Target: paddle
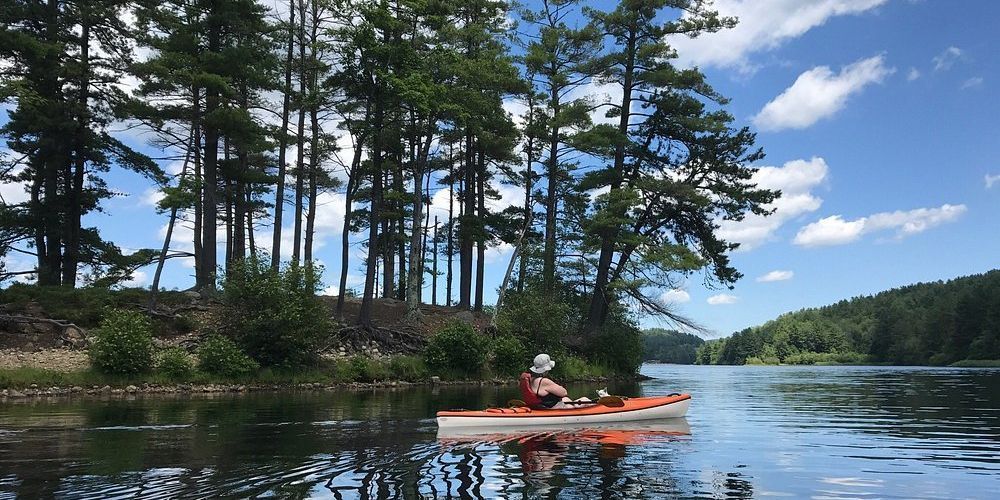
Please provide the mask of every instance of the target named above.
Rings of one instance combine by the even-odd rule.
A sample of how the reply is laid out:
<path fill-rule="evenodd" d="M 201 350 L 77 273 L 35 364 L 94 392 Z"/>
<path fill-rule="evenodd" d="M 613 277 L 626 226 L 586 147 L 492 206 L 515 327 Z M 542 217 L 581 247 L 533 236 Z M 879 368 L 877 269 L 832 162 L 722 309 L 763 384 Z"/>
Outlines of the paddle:
<path fill-rule="evenodd" d="M 595 404 L 610 407 L 621 407 L 625 406 L 623 398 L 618 396 L 604 396 L 595 401 L 566 401 L 565 404 Z M 526 407 L 527 405 L 523 400 L 513 399 L 508 402 L 508 407 L 514 408 L 521 407 Z"/>

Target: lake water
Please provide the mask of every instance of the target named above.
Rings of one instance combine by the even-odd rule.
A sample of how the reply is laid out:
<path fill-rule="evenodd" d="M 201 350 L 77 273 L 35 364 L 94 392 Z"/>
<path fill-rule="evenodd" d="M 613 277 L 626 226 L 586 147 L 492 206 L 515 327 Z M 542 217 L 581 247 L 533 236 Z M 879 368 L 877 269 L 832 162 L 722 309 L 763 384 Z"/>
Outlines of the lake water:
<path fill-rule="evenodd" d="M 824 498 L 1000 498 L 1000 370 L 873 367 L 716 367 L 645 365 L 642 372 L 657 379 L 611 387 L 612 393 L 654 395 L 679 391 L 694 395 L 688 417 L 627 427 L 439 438 L 433 416 L 436 409 L 485 407 L 515 397 L 515 387 L 380 390 L 371 392 L 228 395 L 100 401 L 22 402 L 0 404 L 0 497 L 175 497 L 260 496 L 350 498 L 504 497 L 521 498 L 751 498 L 755 497 Z M 576 385 L 571 392 L 584 396 L 598 387 Z"/>

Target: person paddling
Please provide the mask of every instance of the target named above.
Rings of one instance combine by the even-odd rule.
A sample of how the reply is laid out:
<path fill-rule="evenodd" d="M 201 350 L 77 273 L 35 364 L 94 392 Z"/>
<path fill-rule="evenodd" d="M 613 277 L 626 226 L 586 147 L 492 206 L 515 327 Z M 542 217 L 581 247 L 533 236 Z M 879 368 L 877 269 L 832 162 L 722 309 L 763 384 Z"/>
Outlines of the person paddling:
<path fill-rule="evenodd" d="M 533 365 L 526 372 L 522 373 L 519 379 L 519 385 L 524 402 L 532 409 L 554 409 L 575 408 L 592 402 L 589 398 L 583 397 L 576 400 L 569 399 L 567 390 L 547 376 L 548 372 L 554 368 L 555 362 L 549 355 L 544 353 L 536 356 L 533 361 Z"/>

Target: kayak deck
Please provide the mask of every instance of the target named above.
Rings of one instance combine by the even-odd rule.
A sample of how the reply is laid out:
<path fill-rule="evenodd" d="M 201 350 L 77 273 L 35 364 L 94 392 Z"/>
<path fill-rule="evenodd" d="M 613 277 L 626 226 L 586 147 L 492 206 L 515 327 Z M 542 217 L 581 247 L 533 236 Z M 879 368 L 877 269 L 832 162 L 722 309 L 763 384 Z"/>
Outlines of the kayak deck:
<path fill-rule="evenodd" d="M 625 399 L 622 407 L 612 407 L 597 405 L 566 409 L 494 408 L 483 410 L 453 410 L 437 412 L 437 422 L 440 427 L 483 427 L 506 426 L 578 424 L 615 422 L 684 417 L 687 411 L 691 397 L 688 393 L 670 396 L 633 398 Z"/>

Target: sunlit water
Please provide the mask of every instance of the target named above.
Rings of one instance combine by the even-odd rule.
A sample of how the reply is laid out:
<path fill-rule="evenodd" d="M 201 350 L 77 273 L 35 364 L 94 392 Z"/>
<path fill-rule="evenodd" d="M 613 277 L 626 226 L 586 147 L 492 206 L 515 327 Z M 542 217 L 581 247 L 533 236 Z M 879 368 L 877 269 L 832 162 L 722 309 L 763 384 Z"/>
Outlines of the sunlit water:
<path fill-rule="evenodd" d="M 688 418 L 623 427 L 528 431 L 470 436 L 439 436 L 433 417 L 436 409 L 485 407 L 514 397 L 513 387 L 383 390 L 371 392 L 234 395 L 100 401 L 24 402 L 0 404 L 0 497 L 186 497 L 251 496 L 365 498 L 485 497 L 634 498 L 706 497 L 711 498 L 787 497 L 797 498 L 1000 498 L 1000 370 L 905 368 L 811 367 L 698 367 L 646 365 L 642 372 L 657 378 L 638 385 L 612 386 L 612 393 L 654 395 L 680 391 L 694 395 Z M 584 395 L 598 387 L 576 386 L 574 393 Z"/>

